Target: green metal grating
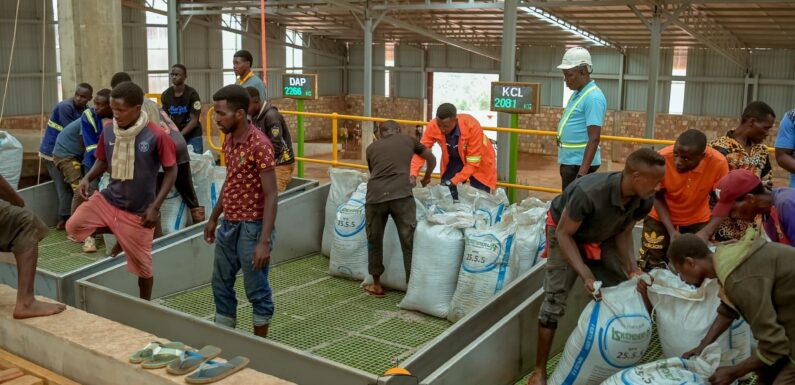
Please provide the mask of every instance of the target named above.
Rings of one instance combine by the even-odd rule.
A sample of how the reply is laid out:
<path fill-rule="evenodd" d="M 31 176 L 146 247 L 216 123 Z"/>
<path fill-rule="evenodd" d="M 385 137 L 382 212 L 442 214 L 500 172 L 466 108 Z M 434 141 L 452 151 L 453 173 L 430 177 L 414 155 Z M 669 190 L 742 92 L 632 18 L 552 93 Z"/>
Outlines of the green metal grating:
<path fill-rule="evenodd" d="M 652 336 L 649 347 L 639 365 L 656 361 L 664 358 L 656 327 L 653 327 Z M 550 376 L 552 374 L 560 361 L 563 353 L 561 352 L 550 359 L 547 365 L 547 371 Z M 529 377 L 533 374 L 531 371 L 514 385 L 527 385 Z M 757 380 L 753 379 L 749 381 L 740 381 L 739 384 L 744 385 L 755 385 L 756 381 Z"/>
<path fill-rule="evenodd" d="M 399 309 L 397 304 L 403 299 L 403 292 L 388 291 L 386 298 L 375 298 L 364 293 L 358 282 L 328 276 L 328 259 L 319 254 L 273 266 L 269 278 L 274 291 L 275 313 L 269 333 L 270 339 L 343 364 L 378 375 L 393 365 L 395 359 L 403 360 L 451 326 L 449 321 Z M 210 320 L 215 312 L 210 284 L 156 300 L 164 306 Z M 252 309 L 245 296 L 241 274 L 236 283 L 236 290 L 239 302 L 237 329 L 252 332 Z"/>
<path fill-rule="evenodd" d="M 39 244 L 38 268 L 51 272 L 59 274 L 67 273 L 93 263 L 106 257 L 104 240 L 101 237 L 96 240 L 97 252 L 93 253 L 83 253 L 82 248 L 82 244 L 69 241 L 65 231 L 52 228 L 44 239 Z"/>
<path fill-rule="evenodd" d="M 384 358 L 397 357 L 403 353 L 404 349 L 377 341 L 358 336 L 352 336 L 341 341 L 316 351 L 317 355 L 324 357 L 367 372 L 377 374 L 382 373 L 394 365 L 389 359 L 377 360 L 373 358 Z"/>

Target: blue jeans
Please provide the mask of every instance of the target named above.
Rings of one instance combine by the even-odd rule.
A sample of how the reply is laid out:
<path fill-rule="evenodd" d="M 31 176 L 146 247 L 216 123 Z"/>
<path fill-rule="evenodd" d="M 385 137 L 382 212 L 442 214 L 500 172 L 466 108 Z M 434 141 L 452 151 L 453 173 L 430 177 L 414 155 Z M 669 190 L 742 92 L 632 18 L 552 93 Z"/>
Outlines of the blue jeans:
<path fill-rule="evenodd" d="M 254 271 L 252 265 L 255 249 L 261 237 L 262 221 L 232 222 L 223 219 L 216 233 L 216 240 L 214 266 L 212 281 L 213 295 L 216 309 L 215 322 L 232 328 L 236 327 L 236 316 L 238 304 L 234 287 L 237 274 L 242 268 L 246 295 L 253 308 L 253 326 L 261 326 L 269 324 L 274 313 L 274 306 L 272 298 L 272 291 L 269 285 L 269 263 L 265 265 L 261 271 Z M 270 249 L 274 249 L 275 231 L 271 235 Z"/>
<path fill-rule="evenodd" d="M 204 152 L 203 145 L 203 136 L 200 135 L 186 140 L 186 144 L 192 146 L 195 153 L 200 154 Z"/>

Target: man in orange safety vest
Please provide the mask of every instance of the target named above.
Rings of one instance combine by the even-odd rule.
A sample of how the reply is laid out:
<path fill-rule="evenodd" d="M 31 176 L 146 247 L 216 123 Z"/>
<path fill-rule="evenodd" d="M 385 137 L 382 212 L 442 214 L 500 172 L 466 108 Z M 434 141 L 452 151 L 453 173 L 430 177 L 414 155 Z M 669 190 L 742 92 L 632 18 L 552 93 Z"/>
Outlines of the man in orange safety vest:
<path fill-rule="evenodd" d="M 429 123 L 422 136 L 421 143 L 428 148 L 432 147 L 434 143 L 438 143 L 442 151 L 441 171 L 442 175 L 442 184 L 452 188 L 453 198 L 457 199 L 456 185 L 468 181 L 472 187 L 488 192 L 492 192 L 496 189 L 497 177 L 495 151 L 489 138 L 485 136 L 479 123 L 473 116 L 466 114 L 458 114 L 455 106 L 449 103 L 444 103 L 439 106 L 436 113 L 436 118 Z M 411 162 L 411 179 L 412 185 L 416 185 L 416 178 L 425 161 L 415 154 Z"/>

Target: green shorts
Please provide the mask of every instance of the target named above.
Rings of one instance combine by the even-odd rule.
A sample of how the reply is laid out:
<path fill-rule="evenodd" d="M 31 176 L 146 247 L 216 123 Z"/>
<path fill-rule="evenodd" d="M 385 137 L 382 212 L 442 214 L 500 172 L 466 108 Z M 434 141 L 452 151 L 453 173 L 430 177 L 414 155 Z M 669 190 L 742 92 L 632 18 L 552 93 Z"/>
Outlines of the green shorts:
<path fill-rule="evenodd" d="M 0 234 L 0 252 L 8 252 L 19 253 L 28 251 L 37 246 L 39 242 L 48 234 L 48 228 L 34 213 L 27 209 L 10 205 L 8 202 L 0 201 L 0 229 L 4 229 Z"/>
<path fill-rule="evenodd" d="M 570 265 L 562 253 L 556 237 L 556 227 L 547 226 L 548 258 L 545 267 L 545 274 L 543 288 L 545 297 L 539 313 L 539 320 L 542 326 L 550 328 L 556 328 L 558 320 L 564 315 L 568 296 L 571 289 L 577 280 L 578 274 Z M 626 280 L 627 276 L 619 257 L 614 238 L 601 243 L 601 260 L 597 261 L 588 260 L 584 261 L 597 280 L 602 282 L 604 287 L 614 286 Z M 585 255 L 581 248 L 581 255 Z"/>

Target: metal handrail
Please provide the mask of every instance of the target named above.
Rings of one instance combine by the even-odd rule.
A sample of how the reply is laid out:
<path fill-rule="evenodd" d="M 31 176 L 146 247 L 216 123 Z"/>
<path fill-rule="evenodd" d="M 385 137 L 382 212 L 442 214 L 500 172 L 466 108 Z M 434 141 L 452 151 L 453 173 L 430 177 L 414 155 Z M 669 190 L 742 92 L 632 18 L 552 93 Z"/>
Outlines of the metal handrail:
<path fill-rule="evenodd" d="M 143 96 L 146 98 L 152 99 L 152 98 L 156 100 L 156 102 L 158 105 L 162 105 L 161 98 L 161 94 L 155 93 L 147 93 Z"/>

